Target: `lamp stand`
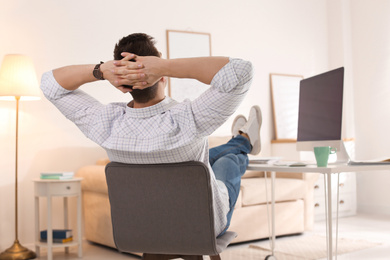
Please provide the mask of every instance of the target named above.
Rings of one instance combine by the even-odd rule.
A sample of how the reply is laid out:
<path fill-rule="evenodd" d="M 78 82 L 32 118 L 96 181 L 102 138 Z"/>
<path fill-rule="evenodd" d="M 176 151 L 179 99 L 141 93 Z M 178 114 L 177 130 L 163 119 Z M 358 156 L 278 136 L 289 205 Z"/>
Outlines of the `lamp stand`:
<path fill-rule="evenodd" d="M 16 139 L 15 162 L 15 240 L 13 245 L 0 254 L 0 260 L 19 260 L 32 259 L 36 258 L 36 253 L 24 247 L 19 243 L 18 236 L 18 128 L 19 104 L 20 96 L 15 96 L 16 102 Z"/>

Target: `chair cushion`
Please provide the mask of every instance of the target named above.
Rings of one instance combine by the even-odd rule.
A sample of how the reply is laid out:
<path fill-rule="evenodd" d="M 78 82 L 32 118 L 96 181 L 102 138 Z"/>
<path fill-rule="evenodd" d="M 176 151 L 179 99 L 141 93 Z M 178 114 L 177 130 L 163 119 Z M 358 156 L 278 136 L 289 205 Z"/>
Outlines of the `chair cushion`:
<path fill-rule="evenodd" d="M 268 193 L 268 201 L 272 200 L 271 199 L 271 178 L 267 178 L 267 189 L 265 185 L 266 181 L 265 178 L 250 178 L 246 179 L 242 179 L 241 183 L 242 203 L 242 207 L 266 203 L 266 189 Z M 276 178 L 275 183 L 275 202 L 288 201 L 300 199 L 304 198 L 306 191 L 306 184 L 303 180 L 282 178 Z"/>

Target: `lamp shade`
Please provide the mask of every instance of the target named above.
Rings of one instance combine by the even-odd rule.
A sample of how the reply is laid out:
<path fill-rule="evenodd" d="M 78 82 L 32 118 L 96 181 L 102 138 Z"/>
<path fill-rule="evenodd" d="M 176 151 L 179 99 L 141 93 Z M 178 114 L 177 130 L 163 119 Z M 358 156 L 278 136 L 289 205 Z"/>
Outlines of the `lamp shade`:
<path fill-rule="evenodd" d="M 18 54 L 8 54 L 10 55 L 5 55 L 0 69 L 0 99 L 10 99 L 15 100 L 15 97 L 19 97 L 23 100 L 35 100 L 40 99 L 39 87 L 33 63 L 31 58 L 27 56 Z"/>

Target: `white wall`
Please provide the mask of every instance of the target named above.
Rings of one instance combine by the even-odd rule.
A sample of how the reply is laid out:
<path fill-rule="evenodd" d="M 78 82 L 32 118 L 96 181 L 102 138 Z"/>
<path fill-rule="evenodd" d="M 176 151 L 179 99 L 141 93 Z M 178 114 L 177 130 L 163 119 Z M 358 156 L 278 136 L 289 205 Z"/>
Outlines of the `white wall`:
<path fill-rule="evenodd" d="M 273 137 L 269 83 L 269 73 L 278 73 L 301 74 L 306 77 L 326 71 L 328 66 L 327 12 L 325 0 L 272 0 L 212 0 L 183 1 L 177 0 L 114 1 L 84 0 L 51 1 L 47 0 L 0 0 L 0 57 L 10 53 L 20 53 L 29 55 L 33 58 L 39 80 L 43 72 L 59 66 L 82 63 L 93 63 L 111 59 L 114 45 L 121 37 L 136 32 L 145 32 L 155 37 L 158 41 L 157 47 L 164 53 L 166 52 L 165 29 L 188 30 L 212 33 L 212 55 L 223 55 L 244 58 L 252 61 L 256 70 L 252 88 L 246 99 L 237 112 L 247 115 L 250 107 L 255 104 L 259 104 L 263 111 L 264 121 L 261 133 L 263 145 L 262 155 L 267 156 L 270 152 L 270 141 Z M 19 238 L 24 245 L 32 245 L 34 226 L 33 190 L 32 179 L 38 178 L 41 171 L 58 170 L 76 171 L 81 166 L 94 163 L 96 159 L 105 156 L 105 152 L 88 140 L 49 103 L 43 97 L 41 101 L 21 102 L 19 150 Z M 0 170 L 0 251 L 4 250 L 12 244 L 14 237 L 14 129 L 15 111 L 13 102 L 0 101 Z M 129 99 L 103 81 L 83 88 L 104 103 Z M 218 130 L 216 134 L 229 134 L 231 120 Z M 56 211 L 56 219 L 55 223 L 59 224 L 61 217 Z"/>
<path fill-rule="evenodd" d="M 343 66 L 345 70 L 344 77 L 343 115 L 343 121 L 342 138 L 354 138 L 355 136 L 354 98 L 354 81 L 353 83 L 354 75 L 353 70 L 352 47 L 351 24 L 351 15 L 350 0 L 327 0 L 328 8 L 328 27 L 329 61 L 329 69 L 335 69 Z"/>
<path fill-rule="evenodd" d="M 353 0 L 351 4 L 352 37 L 355 104 L 356 138 L 356 157 L 360 159 L 373 159 L 386 156 L 390 158 L 390 119 L 390 72 L 390 1 L 384 0 L 369 1 L 367 0 Z M 358 185 L 358 211 L 363 212 L 384 214 L 390 215 L 390 193 L 389 188 L 390 180 L 390 176 L 389 172 L 368 173 L 360 173 L 357 175 Z"/>

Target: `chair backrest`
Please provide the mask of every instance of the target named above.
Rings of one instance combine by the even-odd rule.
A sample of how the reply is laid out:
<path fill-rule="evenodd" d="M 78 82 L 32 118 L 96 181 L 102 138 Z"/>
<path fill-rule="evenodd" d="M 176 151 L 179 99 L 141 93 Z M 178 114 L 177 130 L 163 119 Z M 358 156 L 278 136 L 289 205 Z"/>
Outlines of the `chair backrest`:
<path fill-rule="evenodd" d="M 210 175 L 207 166 L 200 162 L 191 162 L 164 164 L 152 164 L 146 165 L 126 164 L 111 162 L 106 167 L 106 177 L 111 210 L 114 240 L 118 250 L 125 252 L 137 252 L 158 254 L 209 255 L 215 255 L 222 251 L 218 246 L 214 229 L 213 200 L 210 182 Z"/>

